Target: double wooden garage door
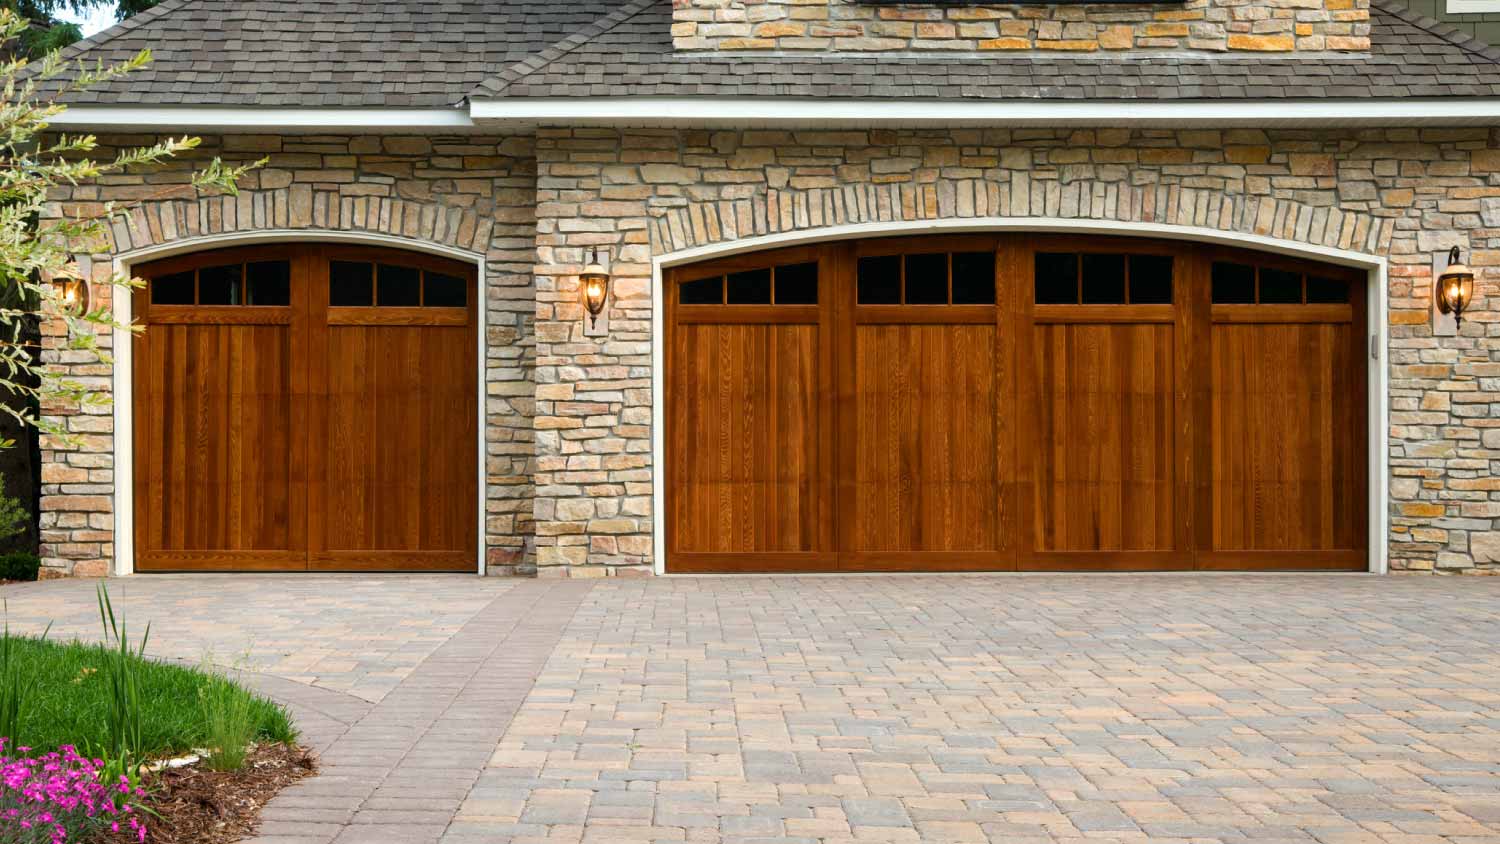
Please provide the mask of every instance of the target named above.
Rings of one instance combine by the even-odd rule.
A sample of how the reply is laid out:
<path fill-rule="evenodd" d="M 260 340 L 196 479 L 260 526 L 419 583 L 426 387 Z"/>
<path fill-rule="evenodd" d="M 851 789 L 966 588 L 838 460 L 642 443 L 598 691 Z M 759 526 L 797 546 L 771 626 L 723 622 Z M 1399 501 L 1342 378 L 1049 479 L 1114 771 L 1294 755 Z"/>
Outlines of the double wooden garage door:
<path fill-rule="evenodd" d="M 475 570 L 477 559 L 476 278 L 473 266 L 402 251 L 315 245 L 274 245 L 173 258 L 134 268 L 148 285 L 134 294 L 133 312 L 144 328 L 133 347 L 135 564 L 139 570 Z"/>
<path fill-rule="evenodd" d="M 1010 235 L 871 240 L 763 253 L 672 270 L 667 290 L 667 570 L 730 571 L 1070 569 L 1358 569 L 1366 566 L 1364 275 L 1349 269 L 1178 242 Z"/>

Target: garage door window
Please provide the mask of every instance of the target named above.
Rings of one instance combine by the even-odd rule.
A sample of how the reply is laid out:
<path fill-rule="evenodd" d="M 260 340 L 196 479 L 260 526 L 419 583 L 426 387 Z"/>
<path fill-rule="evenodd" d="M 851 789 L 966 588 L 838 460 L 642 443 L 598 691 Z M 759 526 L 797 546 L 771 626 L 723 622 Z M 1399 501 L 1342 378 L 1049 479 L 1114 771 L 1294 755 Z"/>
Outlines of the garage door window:
<path fill-rule="evenodd" d="M 370 262 L 331 261 L 329 267 L 329 302 L 332 307 L 426 307 L 463 308 L 467 306 L 465 281 L 457 276 L 402 265 Z"/>
<path fill-rule="evenodd" d="M 857 300 L 860 305 L 993 305 L 995 301 L 994 253 L 990 251 L 968 252 L 929 252 L 900 255 L 880 255 L 863 257 L 858 260 Z"/>
<path fill-rule="evenodd" d="M 1349 302 L 1349 284 L 1345 281 L 1279 267 L 1220 261 L 1212 264 L 1212 304 L 1250 304 L 1273 305 L 1323 304 L 1344 304 Z"/>
<path fill-rule="evenodd" d="M 1034 259 L 1035 301 L 1037 305 L 1072 305 L 1172 304 L 1173 257 L 1166 255 L 1103 253 L 1037 252 Z"/>
<path fill-rule="evenodd" d="M 818 303 L 818 264 L 814 262 L 801 262 L 749 269 L 688 280 L 678 285 L 678 303 L 684 305 L 814 305 Z"/>
<path fill-rule="evenodd" d="M 219 264 L 160 276 L 150 281 L 151 305 L 245 306 L 287 306 L 290 302 L 290 266 L 288 261 L 256 261 L 252 262 Z"/>

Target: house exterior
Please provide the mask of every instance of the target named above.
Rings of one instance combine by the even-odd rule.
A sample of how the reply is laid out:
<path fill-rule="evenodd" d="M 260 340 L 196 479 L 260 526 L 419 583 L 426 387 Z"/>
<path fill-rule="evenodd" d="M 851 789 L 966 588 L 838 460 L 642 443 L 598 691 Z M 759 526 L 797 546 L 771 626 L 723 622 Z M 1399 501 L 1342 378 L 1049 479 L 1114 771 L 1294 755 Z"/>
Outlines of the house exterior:
<path fill-rule="evenodd" d="M 148 281 L 138 292 L 93 287 L 144 332 L 105 338 L 113 364 L 72 356 L 52 327 L 47 361 L 115 398 L 112 408 L 48 408 L 81 443 L 44 442 L 43 561 L 53 576 L 184 570 L 451 570 L 581 577 L 683 572 L 1272 569 L 1486 572 L 1500 564 L 1500 326 L 1491 307 L 1500 242 L 1500 53 L 1459 29 L 1385 0 L 1028 4 L 843 0 L 620 0 L 309 4 L 269 0 L 171 0 L 75 47 L 78 58 L 111 61 L 151 47 L 148 70 L 73 97 L 60 127 L 98 133 L 104 154 L 172 133 L 202 136 L 200 151 L 163 167 L 61 191 L 56 207 L 131 202 L 108 242 L 79 258 L 98 283 L 119 267 Z M 193 166 L 211 157 L 265 162 L 234 196 L 196 196 L 184 188 Z M 1434 304 L 1433 285 L 1455 246 L 1478 279 L 1461 324 Z M 608 294 L 593 316 L 580 275 L 605 273 Z"/>

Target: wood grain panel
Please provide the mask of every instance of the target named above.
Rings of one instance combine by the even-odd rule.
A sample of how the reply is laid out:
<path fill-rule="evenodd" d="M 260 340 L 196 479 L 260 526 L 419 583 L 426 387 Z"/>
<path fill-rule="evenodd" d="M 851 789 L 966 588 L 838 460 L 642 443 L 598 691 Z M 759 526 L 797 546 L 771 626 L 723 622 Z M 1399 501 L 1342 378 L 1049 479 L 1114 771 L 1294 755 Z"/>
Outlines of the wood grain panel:
<path fill-rule="evenodd" d="M 673 420 L 669 433 L 671 503 L 668 526 L 675 551 L 708 553 L 807 552 L 818 549 L 821 502 L 819 404 L 820 400 L 819 329 L 816 325 L 688 324 L 675 327 L 668 380 L 669 410 Z"/>
<path fill-rule="evenodd" d="M 1350 549 L 1363 547 L 1362 409 L 1354 380 L 1363 376 L 1350 358 L 1355 344 L 1349 324 L 1214 324 L 1211 333 L 1211 407 L 1212 550 L 1281 550 Z"/>
<path fill-rule="evenodd" d="M 844 552 L 997 550 L 1000 492 L 996 474 L 996 375 L 995 326 L 991 325 L 858 325 L 854 327 L 853 372 L 854 383 L 852 432 L 853 468 L 850 541 Z"/>
<path fill-rule="evenodd" d="M 1169 324 L 1046 324 L 1034 328 L 1036 393 L 1035 444 L 1036 465 L 1035 546 L 1038 551 L 1140 551 L 1173 549 L 1176 522 L 1174 332 Z"/>
<path fill-rule="evenodd" d="M 336 326 L 327 330 L 327 435 L 325 443 L 325 546 L 315 551 L 388 551 L 427 552 L 466 551 L 474 545 L 473 495 L 476 483 L 474 449 L 474 378 L 468 365 L 470 333 L 464 328 L 384 326 Z"/>
<path fill-rule="evenodd" d="M 154 552 L 164 552 L 159 562 L 166 563 L 174 552 L 239 551 L 278 552 L 300 557 L 303 547 L 301 507 L 305 505 L 305 488 L 291 461 L 298 429 L 294 409 L 291 331 L 287 325 L 157 325 L 135 341 L 138 564 L 151 569 Z"/>

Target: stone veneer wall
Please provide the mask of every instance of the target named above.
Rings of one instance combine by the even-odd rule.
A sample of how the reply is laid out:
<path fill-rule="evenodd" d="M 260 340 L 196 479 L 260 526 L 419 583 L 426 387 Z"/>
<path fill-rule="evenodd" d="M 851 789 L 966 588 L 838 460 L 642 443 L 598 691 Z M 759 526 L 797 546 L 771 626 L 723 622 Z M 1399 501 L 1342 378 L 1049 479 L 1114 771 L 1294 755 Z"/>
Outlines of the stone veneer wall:
<path fill-rule="evenodd" d="M 674 48 L 686 51 L 1007 51 L 1190 50 L 1219 52 L 1364 51 L 1369 49 L 1369 0 L 1265 0 L 1251 4 L 1237 0 L 1187 0 L 1183 3 L 1062 5 L 875 3 L 862 0 L 674 0 Z"/>
<path fill-rule="evenodd" d="M 633 131 L 553 128 L 538 133 L 537 402 L 536 525 L 539 573 L 573 576 L 642 573 L 652 560 L 650 428 L 651 255 L 747 237 L 866 221 L 1038 216 L 1194 225 L 1389 256 L 1390 344 L 1380 365 L 1390 365 L 1392 569 L 1458 571 L 1500 567 L 1500 325 L 1492 308 L 1496 291 L 1492 267 L 1500 263 L 1500 136 L 1484 129 L 1331 131 L 1183 130 Z M 1476 304 L 1459 337 L 1433 338 L 1428 321 L 1432 255 L 1456 244 L 1464 246 L 1481 277 Z M 585 247 L 608 244 L 616 254 L 609 337 L 583 337 L 576 276 Z"/>
<path fill-rule="evenodd" d="M 487 283 L 487 530 L 492 571 L 531 568 L 532 345 L 535 167 L 531 137 L 287 136 L 206 137 L 196 153 L 145 173 L 120 176 L 58 192 L 60 203 L 140 202 L 126 220 L 112 227 L 113 243 L 79 259 L 95 280 L 107 279 L 114 254 L 210 234 L 278 229 L 304 231 L 314 240 L 319 231 L 380 233 L 468 250 L 484 257 Z M 41 550 L 45 576 L 104 574 L 113 553 L 113 411 L 108 405 L 88 408 L 46 407 L 43 414 L 62 420 L 81 442 L 73 449 L 47 437 L 42 442 Z M 216 154 L 236 163 L 268 156 L 268 165 L 248 175 L 239 197 L 196 198 L 182 188 L 191 170 Z M 54 322 L 44 338 L 43 360 L 108 396 L 111 367 L 68 349 Z M 153 136 L 104 137 L 96 156 L 107 161 L 119 147 L 153 144 Z M 108 301 L 108 289 L 96 285 L 94 295 Z"/>

